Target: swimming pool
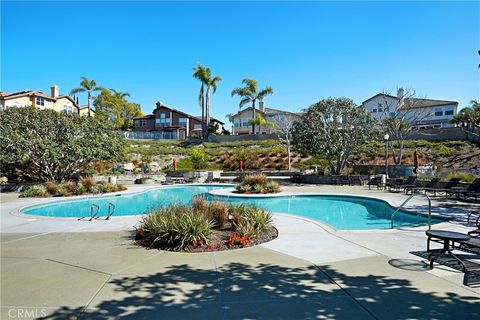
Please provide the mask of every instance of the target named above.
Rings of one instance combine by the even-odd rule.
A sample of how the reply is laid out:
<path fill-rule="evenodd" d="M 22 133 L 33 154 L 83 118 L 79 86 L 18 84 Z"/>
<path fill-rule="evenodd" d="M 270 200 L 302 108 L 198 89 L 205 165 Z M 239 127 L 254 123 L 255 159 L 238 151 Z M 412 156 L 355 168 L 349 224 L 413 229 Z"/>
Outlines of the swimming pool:
<path fill-rule="evenodd" d="M 219 200 L 235 203 L 255 204 L 272 212 L 288 213 L 323 221 L 338 230 L 356 230 L 387 229 L 391 227 L 391 216 L 395 209 L 383 201 L 364 197 L 329 195 L 296 195 L 290 196 L 255 198 L 229 197 L 220 197 Z M 208 199 L 212 199 L 209 191 L 222 188 L 231 188 L 231 186 L 213 185 L 192 185 L 190 186 L 175 186 L 152 189 L 144 192 L 117 196 L 94 197 L 58 202 L 26 208 L 20 212 L 30 215 L 53 217 L 74 218 L 89 217 L 92 204 L 98 205 L 100 209 L 99 216 L 103 217 L 107 216 L 109 203 L 115 206 L 114 216 L 138 215 L 143 214 L 156 207 L 174 202 L 183 203 L 189 203 L 195 195 L 205 195 Z M 397 212 L 395 219 L 395 227 L 409 227 L 427 224 L 427 217 L 403 212 Z M 443 220 L 432 219 L 432 223 L 437 223 Z"/>

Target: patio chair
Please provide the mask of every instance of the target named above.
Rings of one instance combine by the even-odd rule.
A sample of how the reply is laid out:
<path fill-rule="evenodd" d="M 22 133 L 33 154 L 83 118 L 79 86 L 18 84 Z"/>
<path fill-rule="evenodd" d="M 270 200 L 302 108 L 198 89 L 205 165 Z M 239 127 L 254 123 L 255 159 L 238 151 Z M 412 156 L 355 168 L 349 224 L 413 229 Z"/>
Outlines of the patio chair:
<path fill-rule="evenodd" d="M 453 178 L 449 180 L 445 186 L 446 187 L 440 188 L 435 187 L 433 188 L 426 188 L 425 190 L 426 194 L 427 192 L 434 193 L 434 196 L 436 196 L 437 192 L 444 193 L 445 193 L 448 191 L 449 191 L 458 186 L 458 185 L 461 180 L 461 178 Z"/>
<path fill-rule="evenodd" d="M 374 177 L 370 179 L 369 180 L 367 184 L 369 188 L 370 191 L 372 186 L 376 186 L 378 190 L 382 188 L 381 182 L 381 178 L 379 177 Z"/>
<path fill-rule="evenodd" d="M 413 193 L 414 192 L 423 191 L 426 189 L 433 188 L 437 187 L 435 186 L 442 180 L 439 178 L 434 178 L 427 182 L 425 186 L 418 186 L 406 187 L 406 194 L 409 191 Z"/>
<path fill-rule="evenodd" d="M 454 188 L 446 192 L 446 196 L 453 195 L 451 196 L 455 195 L 458 199 L 462 194 L 465 200 L 467 195 L 467 194 L 471 193 L 476 194 L 474 193 L 480 192 L 480 178 L 476 178 L 467 188 L 462 189 L 458 189 Z"/>
<path fill-rule="evenodd" d="M 417 177 L 415 176 L 409 176 L 406 180 L 400 179 L 396 179 L 394 183 L 391 185 L 390 186 L 390 191 L 395 190 L 393 191 L 398 191 L 402 189 L 405 191 L 405 188 L 408 186 L 413 186 L 417 179 Z"/>

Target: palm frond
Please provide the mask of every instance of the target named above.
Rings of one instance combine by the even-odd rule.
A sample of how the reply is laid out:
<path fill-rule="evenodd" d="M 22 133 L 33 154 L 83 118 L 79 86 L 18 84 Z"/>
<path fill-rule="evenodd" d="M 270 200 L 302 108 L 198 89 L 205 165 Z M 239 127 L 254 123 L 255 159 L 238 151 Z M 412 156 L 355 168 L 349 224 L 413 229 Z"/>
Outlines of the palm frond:
<path fill-rule="evenodd" d="M 247 96 L 246 96 L 243 98 L 242 99 L 239 104 L 239 108 L 241 108 L 245 105 L 251 102 L 252 101 L 251 97 Z"/>
<path fill-rule="evenodd" d="M 70 91 L 70 96 L 72 96 L 80 92 L 85 92 L 86 90 L 86 89 L 82 87 L 78 87 L 73 89 Z"/>
<path fill-rule="evenodd" d="M 273 88 L 269 86 L 265 88 L 258 92 L 258 98 L 262 101 L 265 96 L 273 94 Z"/>

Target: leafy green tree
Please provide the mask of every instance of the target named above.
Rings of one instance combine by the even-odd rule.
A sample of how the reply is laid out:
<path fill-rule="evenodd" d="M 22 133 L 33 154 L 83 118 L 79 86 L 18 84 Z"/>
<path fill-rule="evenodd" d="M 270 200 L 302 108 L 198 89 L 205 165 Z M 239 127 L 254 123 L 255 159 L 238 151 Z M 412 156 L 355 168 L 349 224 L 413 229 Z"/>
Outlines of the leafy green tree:
<path fill-rule="evenodd" d="M 465 129 L 470 133 L 477 136 L 480 134 L 480 102 L 474 100 L 470 100 L 471 106 L 463 109 L 451 119 L 451 122 Z"/>
<path fill-rule="evenodd" d="M 260 114 L 256 114 L 255 118 L 253 120 L 249 120 L 248 123 L 250 125 L 254 125 L 259 127 L 259 131 L 261 131 L 261 128 L 264 127 L 274 127 L 274 123 L 270 121 L 268 121 Z"/>
<path fill-rule="evenodd" d="M 114 122 L 123 130 L 129 130 L 133 125 L 133 118 L 143 115 L 139 104 L 129 102 L 125 99 L 131 94 L 118 91 L 114 89 L 107 90 L 103 89 L 101 93 L 95 98 L 96 114 L 96 118 L 106 121 L 110 120 Z"/>
<path fill-rule="evenodd" d="M 241 81 L 246 86 L 236 88 L 231 91 L 231 97 L 237 95 L 241 97 L 241 102 L 240 100 L 239 107 L 241 108 L 247 104 L 251 103 L 253 111 L 253 119 L 257 118 L 256 117 L 256 101 L 262 101 L 268 95 L 273 94 L 273 89 L 268 86 L 263 89 L 259 90 L 258 87 L 258 81 L 254 79 L 246 78 Z M 252 123 L 252 133 L 255 134 L 255 123 Z"/>
<path fill-rule="evenodd" d="M 105 89 L 97 85 L 97 84 L 95 80 L 89 80 L 89 79 L 85 77 L 81 77 L 82 81 L 80 82 L 80 86 L 75 88 L 70 91 L 70 95 L 73 96 L 80 92 L 87 92 L 88 117 L 91 117 L 91 105 L 92 93 L 95 91 L 101 91 Z"/>
<path fill-rule="evenodd" d="M 337 175 L 341 174 L 350 156 L 371 139 L 374 132 L 375 123 L 370 114 L 362 108 L 357 108 L 353 100 L 345 98 L 328 98 L 320 101 L 306 109 L 304 113 L 298 120 L 293 123 L 292 131 L 293 145 L 298 151 L 315 156 L 322 156 L 327 160 L 330 172 Z"/>
<path fill-rule="evenodd" d="M 11 108 L 0 111 L 0 120 L 2 124 L 0 128 L 0 143 L 1 147 L 0 162 L 3 167 L 16 166 L 18 174 L 27 177 L 32 180 L 41 181 L 54 180 L 59 182 L 76 176 L 91 162 L 102 161 L 119 161 L 123 159 L 124 137 L 111 123 L 99 121 L 93 118 L 83 117 L 76 114 L 59 113 L 52 110 L 40 110 L 32 108 Z"/>
<path fill-rule="evenodd" d="M 192 163 L 193 168 L 196 169 L 200 169 L 205 168 L 207 161 L 207 156 L 205 152 L 202 148 L 196 147 L 195 147 L 191 149 L 190 157 L 189 157 Z"/>

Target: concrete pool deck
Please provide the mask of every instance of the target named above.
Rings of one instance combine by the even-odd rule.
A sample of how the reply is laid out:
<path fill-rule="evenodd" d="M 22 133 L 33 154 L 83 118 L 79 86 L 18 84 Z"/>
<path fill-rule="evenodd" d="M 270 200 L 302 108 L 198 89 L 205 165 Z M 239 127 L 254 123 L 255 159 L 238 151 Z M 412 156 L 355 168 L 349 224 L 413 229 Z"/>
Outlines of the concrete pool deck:
<path fill-rule="evenodd" d="M 53 200 L 49 199 L 18 199 L 18 194 L 1 194 L 1 319 L 20 318 L 19 313 L 56 319 L 75 318 L 109 318 L 248 319 L 312 319 L 316 318 L 337 319 L 425 319 L 474 318 L 480 316 L 480 286 L 464 285 L 466 274 L 437 264 L 433 270 L 425 268 L 424 259 L 409 253 L 426 249 L 425 228 L 363 231 L 336 231 L 321 222 L 291 215 L 275 214 L 274 221 L 281 234 L 274 241 L 255 247 L 225 252 L 186 254 L 143 249 L 133 245 L 128 231 L 137 225 L 139 217 L 113 217 L 111 221 L 78 221 L 74 219 L 45 219 L 12 215 L 19 207 Z M 288 192 L 310 192 L 367 195 L 386 199 L 394 205 L 400 204 L 406 196 L 358 187 L 336 186 L 290 186 Z M 480 205 L 453 201 L 442 202 L 435 200 L 434 211 L 453 216 L 460 220 Z M 418 262 L 418 272 L 391 266 L 392 259 L 407 259 Z M 435 225 L 433 229 L 445 229 L 465 232 L 470 229 L 460 222 L 453 221 Z M 426 200 L 418 199 L 410 204 L 420 210 L 425 210 Z M 129 192 L 145 190 L 145 187 L 131 186 Z M 480 257 L 468 256 L 475 261 Z"/>

